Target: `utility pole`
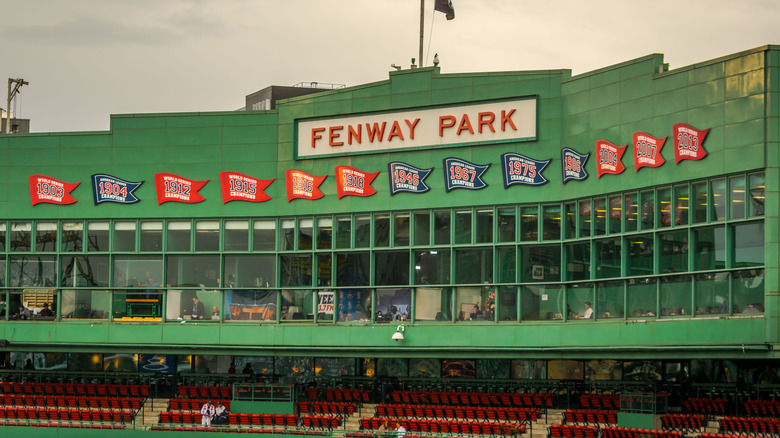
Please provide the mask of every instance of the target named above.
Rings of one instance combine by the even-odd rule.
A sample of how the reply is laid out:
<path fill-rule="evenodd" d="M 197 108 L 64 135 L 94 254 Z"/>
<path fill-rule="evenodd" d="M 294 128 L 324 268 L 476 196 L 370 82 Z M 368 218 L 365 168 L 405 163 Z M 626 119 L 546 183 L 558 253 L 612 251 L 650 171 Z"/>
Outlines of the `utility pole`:
<path fill-rule="evenodd" d="M 11 102 L 15 96 L 15 95 L 19 93 L 19 89 L 24 85 L 29 85 L 29 82 L 25 81 L 21 78 L 14 79 L 9 77 L 8 82 L 8 89 L 6 115 L 6 126 L 5 133 L 11 133 L 10 114 Z"/>

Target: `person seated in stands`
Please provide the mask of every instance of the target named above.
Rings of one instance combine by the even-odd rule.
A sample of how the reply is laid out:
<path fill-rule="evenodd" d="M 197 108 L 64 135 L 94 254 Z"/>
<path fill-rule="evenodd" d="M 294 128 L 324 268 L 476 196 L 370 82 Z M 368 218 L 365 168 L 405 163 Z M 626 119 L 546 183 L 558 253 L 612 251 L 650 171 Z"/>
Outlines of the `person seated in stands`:
<path fill-rule="evenodd" d="M 49 307 L 49 303 L 43 303 L 43 308 L 39 311 L 38 315 L 41 317 L 50 318 L 54 316 L 52 311 Z"/>
<path fill-rule="evenodd" d="M 203 318 L 205 311 L 203 303 L 199 300 L 197 296 L 193 297 L 192 319 L 203 319 Z"/>
<path fill-rule="evenodd" d="M 591 302 L 587 301 L 584 304 L 586 309 L 583 314 L 582 317 L 584 319 L 591 319 L 593 316 L 593 311 Z"/>
<path fill-rule="evenodd" d="M 254 374 L 254 372 L 252 368 L 251 363 L 247 363 L 243 369 L 242 373 L 249 376 L 253 376 Z"/>
<path fill-rule="evenodd" d="M 215 415 L 213 423 L 217 425 L 222 425 L 227 424 L 227 418 L 228 412 L 226 408 L 221 401 L 218 401 L 215 410 Z"/>
<path fill-rule="evenodd" d="M 24 305 L 20 304 L 19 307 L 19 311 L 16 315 L 17 319 L 24 320 L 30 319 L 31 315 L 31 313 Z"/>
<path fill-rule="evenodd" d="M 483 314 L 478 305 L 474 305 L 474 306 L 471 313 L 470 312 L 469 319 L 472 320 L 476 320 L 478 316 L 482 316 Z"/>
<path fill-rule="evenodd" d="M 35 367 L 31 359 L 28 358 L 23 368 L 25 370 L 35 370 Z"/>
<path fill-rule="evenodd" d="M 211 316 L 213 320 L 216 316 L 216 318 L 219 319 L 220 315 L 219 309 L 217 305 L 215 305 L 214 307 L 213 305 L 213 310 Z"/>
<path fill-rule="evenodd" d="M 235 362 L 231 362 L 228 370 L 228 374 L 236 374 Z"/>
<path fill-rule="evenodd" d="M 395 427 L 396 434 L 396 438 L 404 438 L 406 434 L 406 430 L 403 425 L 399 422 L 396 422 L 396 429 Z"/>
<path fill-rule="evenodd" d="M 386 432 L 392 430 L 390 429 L 389 420 L 387 419 L 385 419 L 382 423 L 377 430 L 382 432 Z"/>

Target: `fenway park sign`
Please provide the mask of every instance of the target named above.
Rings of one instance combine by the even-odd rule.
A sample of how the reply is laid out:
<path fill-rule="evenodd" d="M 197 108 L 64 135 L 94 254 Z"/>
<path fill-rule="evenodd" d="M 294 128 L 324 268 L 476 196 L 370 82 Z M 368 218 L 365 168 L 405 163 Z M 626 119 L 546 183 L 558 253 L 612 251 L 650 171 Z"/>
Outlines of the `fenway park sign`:
<path fill-rule="evenodd" d="M 296 158 L 310 158 L 335 155 L 373 153 L 421 147 L 453 146 L 536 140 L 536 98 L 412 111 L 395 112 L 340 118 L 298 121 L 297 126 L 297 141 Z"/>

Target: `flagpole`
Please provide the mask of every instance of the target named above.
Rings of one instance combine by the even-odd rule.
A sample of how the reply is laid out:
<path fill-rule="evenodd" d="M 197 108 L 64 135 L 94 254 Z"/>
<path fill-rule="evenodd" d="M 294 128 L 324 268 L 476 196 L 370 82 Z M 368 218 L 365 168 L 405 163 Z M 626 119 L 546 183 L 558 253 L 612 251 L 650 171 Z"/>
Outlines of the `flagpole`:
<path fill-rule="evenodd" d="M 423 52 L 424 30 L 424 0 L 420 0 L 421 9 L 420 16 L 420 30 L 419 51 L 418 66 L 421 67 L 423 66 Z"/>

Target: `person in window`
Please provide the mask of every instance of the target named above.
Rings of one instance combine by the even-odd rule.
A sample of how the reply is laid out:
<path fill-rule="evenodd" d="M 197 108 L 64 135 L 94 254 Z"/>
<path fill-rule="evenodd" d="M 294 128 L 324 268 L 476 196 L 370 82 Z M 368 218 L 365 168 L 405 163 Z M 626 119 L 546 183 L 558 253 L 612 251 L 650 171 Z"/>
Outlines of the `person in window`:
<path fill-rule="evenodd" d="M 593 316 L 593 311 L 591 302 L 585 302 L 584 304 L 586 309 L 583 314 L 582 317 L 584 319 L 591 319 Z"/>
<path fill-rule="evenodd" d="M 243 369 L 242 373 L 250 377 L 254 375 L 254 372 L 252 368 L 251 363 L 247 363 Z"/>
<path fill-rule="evenodd" d="M 38 316 L 46 318 L 50 318 L 54 316 L 52 311 L 49 307 L 49 303 L 43 303 L 43 308 L 39 311 Z"/>
<path fill-rule="evenodd" d="M 476 320 L 478 316 L 482 316 L 483 314 L 478 305 L 475 305 L 473 308 L 471 313 L 470 314 L 470 319 L 472 320 Z"/>
<path fill-rule="evenodd" d="M 199 300 L 197 296 L 194 296 L 193 298 L 192 319 L 203 319 L 204 313 L 205 313 L 205 309 L 203 303 Z"/>
<path fill-rule="evenodd" d="M 219 308 L 216 304 L 215 306 L 213 306 L 212 314 L 211 315 L 212 319 L 216 317 L 218 320 L 220 316 Z"/>
<path fill-rule="evenodd" d="M 20 304 L 19 307 L 19 311 L 17 315 L 17 319 L 24 320 L 30 319 L 31 315 L 30 310 L 25 307 L 23 306 L 25 305 Z"/>
<path fill-rule="evenodd" d="M 28 358 L 23 368 L 25 370 L 35 370 L 35 367 L 31 359 Z"/>
<path fill-rule="evenodd" d="M 392 318 L 392 320 L 397 321 L 402 319 L 402 315 L 398 310 L 396 306 L 391 306 L 390 309 L 390 314 Z"/>

